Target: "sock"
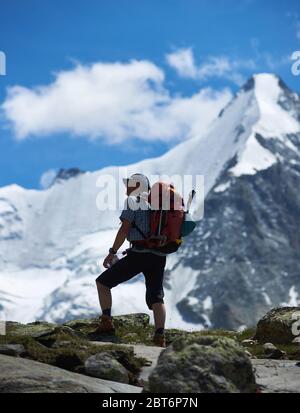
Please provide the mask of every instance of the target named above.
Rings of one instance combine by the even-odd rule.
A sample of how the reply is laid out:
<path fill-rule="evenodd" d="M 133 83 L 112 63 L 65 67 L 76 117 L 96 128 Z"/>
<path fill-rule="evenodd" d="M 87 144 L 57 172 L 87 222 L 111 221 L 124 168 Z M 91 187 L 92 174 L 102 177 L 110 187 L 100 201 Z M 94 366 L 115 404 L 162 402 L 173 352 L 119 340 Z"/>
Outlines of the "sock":
<path fill-rule="evenodd" d="M 109 309 L 104 309 L 102 312 L 102 314 L 107 316 L 111 317 L 111 308 L 107 308 Z"/>
<path fill-rule="evenodd" d="M 164 335 L 164 328 L 158 328 L 155 332 L 156 335 Z"/>

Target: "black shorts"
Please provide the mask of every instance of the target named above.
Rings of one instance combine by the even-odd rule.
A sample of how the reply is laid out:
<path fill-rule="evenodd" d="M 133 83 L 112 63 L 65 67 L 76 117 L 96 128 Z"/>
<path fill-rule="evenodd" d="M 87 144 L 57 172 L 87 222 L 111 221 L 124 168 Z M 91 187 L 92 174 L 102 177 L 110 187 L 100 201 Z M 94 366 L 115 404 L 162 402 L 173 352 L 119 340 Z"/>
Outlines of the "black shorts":
<path fill-rule="evenodd" d="M 164 292 L 163 287 L 163 279 L 166 260 L 166 256 L 159 256 L 152 253 L 149 253 L 129 251 L 127 255 L 118 261 L 111 267 L 102 273 L 95 281 L 102 284 L 109 288 L 113 288 L 122 283 L 129 280 L 140 273 L 144 274 L 146 286 L 146 302 L 149 308 L 152 309 L 152 305 L 156 303 L 163 303 Z"/>

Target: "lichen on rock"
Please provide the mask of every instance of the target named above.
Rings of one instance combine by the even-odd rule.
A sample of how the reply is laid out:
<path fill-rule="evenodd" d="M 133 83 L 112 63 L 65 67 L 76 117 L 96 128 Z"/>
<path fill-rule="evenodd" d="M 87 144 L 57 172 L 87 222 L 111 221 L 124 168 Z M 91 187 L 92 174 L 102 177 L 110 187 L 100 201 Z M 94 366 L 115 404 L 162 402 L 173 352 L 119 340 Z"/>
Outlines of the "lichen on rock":
<path fill-rule="evenodd" d="M 255 392 L 256 388 L 255 379 L 250 359 L 246 354 L 243 348 L 234 340 L 222 337 L 210 336 L 202 336 L 200 335 L 177 339 L 171 346 L 161 353 L 157 366 L 149 378 L 149 385 L 146 391 L 158 393 L 236 393 Z"/>
<path fill-rule="evenodd" d="M 129 378 L 128 373 L 124 366 L 115 359 L 112 355 L 108 353 L 102 352 L 103 353 L 98 353 L 91 356 L 85 361 L 85 368 L 86 374 L 95 377 L 122 383 L 129 383 Z"/>
<path fill-rule="evenodd" d="M 255 337 L 256 341 L 257 340 L 261 343 L 284 344 L 288 344 L 292 343 L 296 336 L 293 327 L 297 321 L 297 319 L 299 323 L 300 315 L 300 307 L 283 307 L 279 308 L 275 308 L 270 311 L 258 322 Z"/>
<path fill-rule="evenodd" d="M 115 376 L 115 381 L 121 380 L 121 382 L 135 384 L 141 367 L 146 363 L 146 360 L 135 356 L 133 348 L 122 344 L 100 343 L 94 343 L 89 340 L 89 332 L 93 331 L 97 325 L 94 318 L 85 320 L 74 320 L 64 325 L 60 325 L 44 322 L 37 322 L 24 325 L 20 323 L 8 322 L 7 336 L 0 336 L 0 351 L 2 347 L 2 353 L 14 356 L 19 356 L 51 365 L 75 372 L 86 374 L 85 363 L 88 359 L 96 354 L 105 354 L 104 358 L 107 362 L 110 360 L 111 368 L 109 373 L 108 364 L 106 362 L 106 373 L 100 373 L 106 377 L 118 371 L 123 373 Z M 139 314 L 134 316 L 134 314 L 129 316 L 128 324 L 136 322 L 143 326 L 147 320 Z M 124 325 L 127 316 L 123 316 Z M 102 337 L 104 341 L 107 341 L 107 337 Z M 131 328 L 127 328 L 128 333 Z"/>

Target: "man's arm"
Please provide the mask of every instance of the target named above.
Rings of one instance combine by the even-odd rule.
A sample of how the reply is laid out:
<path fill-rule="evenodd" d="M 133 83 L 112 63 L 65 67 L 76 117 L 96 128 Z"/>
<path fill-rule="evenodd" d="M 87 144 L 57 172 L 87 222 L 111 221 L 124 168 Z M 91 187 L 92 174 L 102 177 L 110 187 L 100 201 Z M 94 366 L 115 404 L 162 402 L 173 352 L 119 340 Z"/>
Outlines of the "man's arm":
<path fill-rule="evenodd" d="M 131 223 L 127 220 L 123 220 L 121 225 L 117 233 L 113 246 L 112 245 L 113 250 L 117 252 L 121 246 L 122 246 L 128 235 L 129 231 L 131 227 Z"/>
<path fill-rule="evenodd" d="M 113 244 L 112 249 L 116 252 L 118 251 L 121 246 L 122 246 L 128 235 L 129 231 L 131 227 L 131 223 L 127 220 L 125 218 L 122 222 L 121 226 L 118 231 Z M 111 264 L 114 255 L 115 254 L 112 253 L 108 254 L 103 263 L 104 268 L 109 268 Z"/>

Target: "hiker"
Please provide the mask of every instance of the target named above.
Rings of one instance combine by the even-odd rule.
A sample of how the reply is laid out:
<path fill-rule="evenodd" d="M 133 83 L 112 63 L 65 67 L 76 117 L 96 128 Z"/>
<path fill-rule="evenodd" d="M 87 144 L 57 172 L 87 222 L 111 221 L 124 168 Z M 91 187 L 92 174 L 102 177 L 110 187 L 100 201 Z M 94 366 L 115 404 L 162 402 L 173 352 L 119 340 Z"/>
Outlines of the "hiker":
<path fill-rule="evenodd" d="M 163 278 L 166 261 L 166 253 L 141 246 L 141 241 L 145 239 L 144 234 L 149 234 L 150 216 L 148 198 L 150 190 L 150 184 L 148 178 L 141 174 L 134 174 L 129 178 L 123 180 L 126 185 L 128 198 L 126 200 L 125 207 L 120 216 L 121 224 L 112 247 L 109 249 L 109 253 L 104 260 L 103 264 L 106 269 L 96 280 L 96 282 L 102 314 L 100 318 L 100 323 L 95 333 L 114 332 L 114 326 L 111 314 L 112 300 L 111 289 L 141 273 L 144 274 L 146 286 L 146 302 L 149 309 L 153 311 L 155 327 L 155 333 L 153 339 L 154 344 L 161 347 L 166 347 L 164 331 L 166 314 L 164 302 Z M 115 257 L 118 251 L 126 239 L 130 242 L 131 248 L 127 250 L 127 255 L 121 259 L 115 262 Z"/>

